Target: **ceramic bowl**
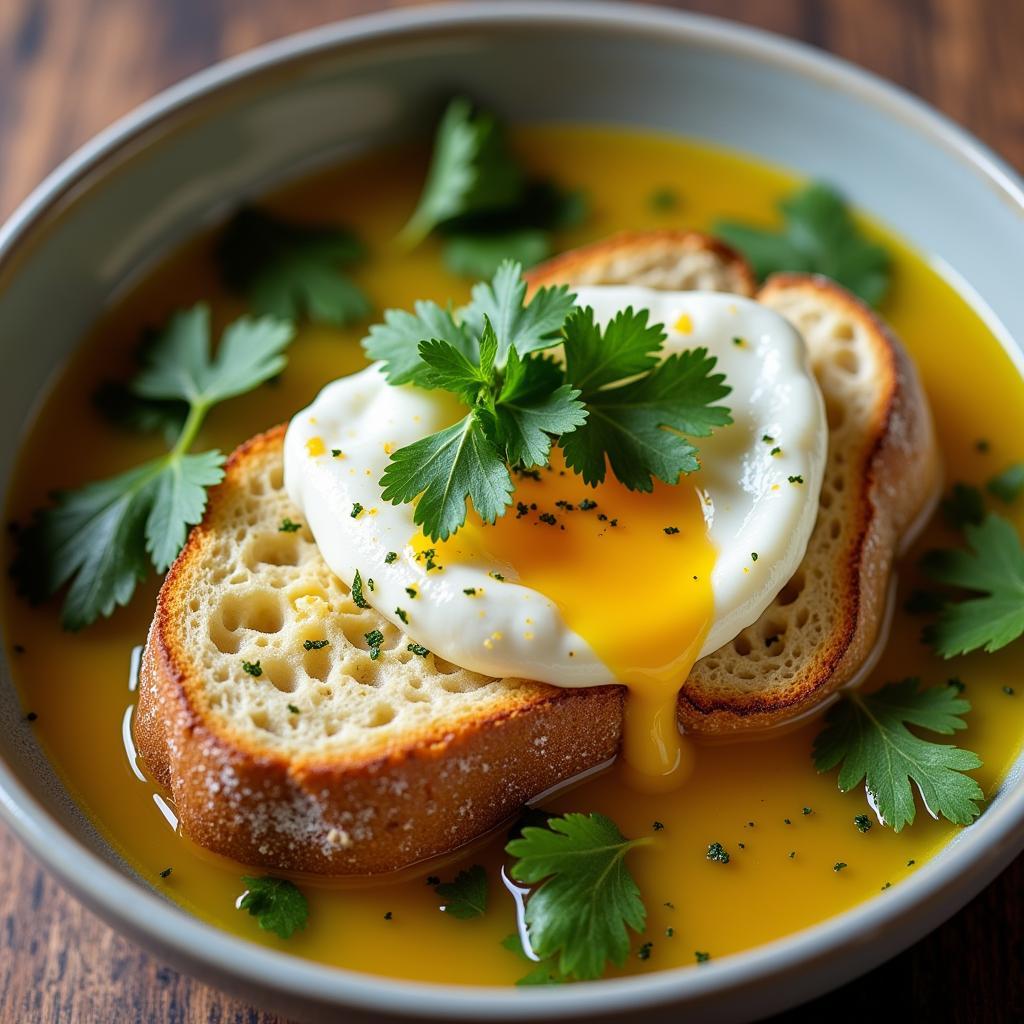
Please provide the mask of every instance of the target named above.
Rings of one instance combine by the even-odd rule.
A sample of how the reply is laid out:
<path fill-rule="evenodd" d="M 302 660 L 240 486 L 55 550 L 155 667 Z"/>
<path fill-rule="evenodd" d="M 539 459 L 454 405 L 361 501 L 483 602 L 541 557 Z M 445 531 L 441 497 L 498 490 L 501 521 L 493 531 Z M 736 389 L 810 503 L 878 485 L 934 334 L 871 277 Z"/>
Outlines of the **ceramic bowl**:
<path fill-rule="evenodd" d="M 166 252 L 246 198 L 322 164 L 425 130 L 425 111 L 454 84 L 515 120 L 623 123 L 705 139 L 834 182 L 857 203 L 922 249 L 978 308 L 1021 366 L 1012 337 L 1024 338 L 1024 313 L 1017 270 L 1024 247 L 1024 192 L 1016 174 L 972 138 L 905 92 L 812 49 L 727 23 L 645 7 L 545 2 L 422 8 L 345 22 L 286 39 L 200 73 L 167 91 L 99 135 L 49 176 L 0 231 L 0 436 L 18 438 L 47 379 L 98 314 Z M 1019 764 L 980 819 L 938 856 L 889 894 L 785 939 L 693 969 L 528 991 L 399 982 L 318 965 L 221 933 L 164 900 L 128 868 L 91 825 L 19 722 L 19 704 L 5 667 L 0 682 L 0 810 L 24 843 L 82 900 L 122 931 L 189 973 L 300 1018 L 363 1021 L 405 1017 L 456 1020 L 636 1019 L 741 1020 L 764 1015 L 810 998 L 876 965 L 923 935 L 969 900 L 1024 846 L 1024 788 Z M 7 479 L 16 446 L 0 448 L 0 474 Z"/>

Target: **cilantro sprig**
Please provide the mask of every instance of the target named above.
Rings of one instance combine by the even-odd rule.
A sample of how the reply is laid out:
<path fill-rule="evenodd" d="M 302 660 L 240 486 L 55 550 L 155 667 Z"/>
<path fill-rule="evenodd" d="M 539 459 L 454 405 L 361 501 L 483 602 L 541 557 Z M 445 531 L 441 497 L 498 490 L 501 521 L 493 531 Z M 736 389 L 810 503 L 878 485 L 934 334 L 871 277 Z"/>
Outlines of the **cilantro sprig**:
<path fill-rule="evenodd" d="M 461 870 L 452 882 L 440 882 L 434 886 L 435 891 L 443 900 L 442 910 L 454 918 L 465 920 L 483 916 L 486 912 L 487 907 L 488 887 L 486 869 L 481 865 L 477 864 L 467 869 Z"/>
<path fill-rule="evenodd" d="M 878 306 L 888 290 L 891 260 L 886 249 L 864 237 L 858 228 L 843 197 L 831 187 L 822 183 L 813 183 L 781 200 L 779 207 L 785 222 L 781 232 L 729 220 L 719 220 L 714 227 L 714 232 L 736 248 L 746 257 L 760 279 L 779 271 L 817 272 L 826 275 L 849 289 L 871 305 Z"/>
<path fill-rule="evenodd" d="M 127 603 L 151 564 L 159 572 L 165 571 L 183 546 L 188 528 L 201 520 L 206 504 L 207 488 L 222 480 L 224 456 L 217 450 L 195 453 L 190 451 L 208 411 L 217 404 L 248 391 L 279 373 L 285 364 L 284 350 L 294 336 L 291 324 L 270 317 L 238 319 L 225 329 L 215 355 L 211 355 L 209 308 L 201 304 L 173 316 L 164 332 L 148 347 L 146 364 L 130 385 L 131 393 L 142 403 L 177 403 L 187 412 L 175 442 L 168 452 L 119 475 L 55 495 L 54 504 L 35 513 L 31 524 L 18 534 L 18 551 L 12 568 L 24 594 L 41 601 L 70 583 L 62 611 L 62 625 L 76 631 Z"/>
<path fill-rule="evenodd" d="M 471 278 L 493 275 L 504 259 L 511 258 L 530 266 L 551 253 L 551 232 L 577 223 L 586 213 L 586 204 L 580 193 L 566 193 L 549 182 L 531 180 L 507 145 L 503 127 L 493 113 L 476 107 L 464 96 L 451 100 L 438 125 L 429 170 L 418 205 L 399 236 L 399 243 L 411 249 L 435 231 L 443 238 L 443 258 L 451 271 Z"/>
<path fill-rule="evenodd" d="M 926 630 L 926 636 L 940 656 L 947 658 L 979 649 L 993 653 L 1024 634 L 1024 548 L 1011 521 L 991 512 L 981 522 L 965 522 L 963 527 L 968 546 L 964 548 L 935 550 L 924 556 L 923 567 L 927 574 L 937 582 L 977 593 L 974 597 L 945 603 L 936 622 Z"/>
<path fill-rule="evenodd" d="M 979 813 L 978 803 L 985 797 L 978 783 L 965 773 L 983 764 L 975 753 L 955 746 L 922 739 L 906 727 L 911 724 L 946 736 L 967 727 L 962 717 L 971 707 L 953 686 L 921 687 L 918 679 L 911 678 L 887 684 L 872 694 L 849 693 L 828 711 L 825 727 L 815 740 L 812 757 L 819 773 L 841 766 L 837 785 L 843 793 L 864 782 L 869 803 L 881 823 L 898 832 L 916 818 L 914 787 L 933 818 L 941 815 L 956 824 L 969 824 Z"/>
<path fill-rule="evenodd" d="M 222 278 L 230 289 L 245 297 L 251 312 L 296 321 L 306 316 L 310 321 L 336 326 L 343 326 L 368 316 L 371 306 L 366 294 L 341 270 L 362 259 L 366 249 L 351 232 L 338 227 L 298 224 L 278 219 L 256 208 L 243 208 L 227 223 L 217 249 L 217 257 Z"/>
<path fill-rule="evenodd" d="M 652 838 L 626 839 L 611 820 L 599 814 L 572 813 L 548 820 L 546 827 L 525 826 L 520 836 L 507 843 L 506 852 L 516 859 L 510 868 L 513 879 L 535 886 L 528 898 L 525 913 L 530 944 L 536 955 L 546 962 L 545 974 L 558 978 L 569 976 L 584 979 L 601 977 L 608 959 L 620 966 L 629 954 L 629 929 L 640 932 L 645 926 L 646 912 L 638 887 L 624 861 L 631 849 L 652 843 Z"/>
<path fill-rule="evenodd" d="M 239 910 L 246 910 L 257 919 L 260 928 L 271 931 L 283 939 L 288 939 L 297 931 L 303 929 L 307 925 L 309 909 L 307 898 L 292 881 L 271 876 L 252 877 L 243 875 L 242 881 L 247 887 L 237 904 Z"/>
<path fill-rule="evenodd" d="M 650 491 L 655 477 L 671 484 L 699 467 L 696 449 L 686 437 L 707 436 L 713 428 L 732 422 L 727 408 L 711 404 L 730 392 L 721 374 L 713 374 L 715 360 L 703 348 L 660 358 L 665 333 L 660 325 L 649 325 L 647 311 L 623 310 L 601 331 L 590 309 L 578 309 L 566 287 L 539 289 L 528 302 L 520 265 L 505 261 L 491 281 L 475 285 L 470 305 L 456 312 L 423 301 L 412 312 L 388 311 L 363 342 L 369 357 L 379 360 L 390 383 L 451 391 L 469 408 L 463 420 L 394 452 L 381 480 L 384 500 L 397 504 L 417 501 L 413 519 L 432 540 L 446 539 L 465 523 L 468 499 L 484 522 L 494 522 L 512 501 L 511 468 L 527 469 L 548 464 L 553 443 L 563 447 L 566 464 L 594 486 L 605 479 L 608 466 L 629 489 Z M 558 345 L 564 350 L 561 362 L 544 353 Z"/>

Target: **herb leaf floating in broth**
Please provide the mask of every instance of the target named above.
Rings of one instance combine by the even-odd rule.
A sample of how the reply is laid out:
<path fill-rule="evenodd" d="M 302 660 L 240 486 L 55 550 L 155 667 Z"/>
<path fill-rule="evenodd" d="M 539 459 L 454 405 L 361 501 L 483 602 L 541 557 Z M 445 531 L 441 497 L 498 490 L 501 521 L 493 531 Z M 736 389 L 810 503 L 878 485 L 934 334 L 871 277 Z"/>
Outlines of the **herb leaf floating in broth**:
<path fill-rule="evenodd" d="M 868 800 L 882 824 L 898 831 L 915 820 L 915 803 L 911 782 L 915 785 L 932 817 L 941 815 L 956 824 L 969 824 L 979 813 L 978 802 L 985 797 L 978 783 L 964 772 L 980 767 L 982 763 L 975 753 L 948 744 L 922 740 L 905 727 L 912 724 L 947 736 L 967 727 L 961 716 L 971 708 L 954 687 L 919 688 L 920 680 L 911 678 L 891 683 L 871 694 L 848 693 L 827 714 L 825 727 L 815 740 L 812 757 L 819 773 L 841 766 L 838 783 L 844 793 L 864 781 Z"/>
<path fill-rule="evenodd" d="M 491 281 L 474 286 L 471 303 L 454 315 L 432 304 L 419 303 L 414 314 L 387 311 L 384 325 L 373 327 L 364 343 L 368 356 L 384 361 L 382 369 L 391 384 L 413 383 L 423 388 L 452 391 L 470 410 L 460 422 L 395 451 L 382 477 L 382 498 L 395 504 L 417 502 L 413 519 L 432 540 L 447 539 L 465 523 L 468 499 L 483 521 L 493 523 L 512 501 L 511 470 L 547 466 L 555 441 L 565 450 L 566 463 L 592 485 L 605 479 L 607 459 L 619 480 L 632 490 L 650 491 L 653 475 L 669 483 L 699 468 L 695 447 L 676 431 L 706 437 L 713 427 L 732 422 L 727 408 L 710 404 L 729 392 L 722 375 L 711 374 L 716 361 L 702 348 L 658 359 L 666 335 L 660 325 L 648 326 L 646 312 L 623 311 L 602 331 L 595 325 L 592 310 L 579 310 L 565 287 L 539 289 L 528 303 L 520 265 L 506 261 Z M 564 344 L 565 366 L 538 353 Z M 417 357 L 409 354 L 415 338 Z"/>
<path fill-rule="evenodd" d="M 254 877 L 243 876 L 242 881 L 247 887 L 237 904 L 239 910 L 246 910 L 257 918 L 260 928 L 274 933 L 283 939 L 287 939 L 306 926 L 308 919 L 308 902 L 304 894 L 291 881 L 271 876 Z"/>
<path fill-rule="evenodd" d="M 759 278 L 780 271 L 819 272 L 845 286 L 871 305 L 878 306 L 888 290 L 890 271 L 890 260 L 888 250 L 862 236 L 841 194 L 825 184 L 813 183 L 783 199 L 779 205 L 785 221 L 783 231 L 775 231 L 723 219 L 715 223 L 713 231 L 736 248 L 748 259 Z"/>
<path fill-rule="evenodd" d="M 1024 634 L 1024 549 L 1012 522 L 991 512 L 981 523 L 967 523 L 964 527 L 968 547 L 964 549 L 948 549 L 931 551 L 924 557 L 923 568 L 937 582 L 975 592 L 983 595 L 945 604 L 936 622 L 927 630 L 926 635 L 939 655 L 948 658 L 982 648 L 987 652 L 995 652 Z"/>
<path fill-rule="evenodd" d="M 549 820 L 547 827 L 524 826 L 521 837 L 508 842 L 506 852 L 517 859 L 511 868 L 512 877 L 523 883 L 541 883 L 528 897 L 525 913 L 531 948 L 541 959 L 553 958 L 559 974 L 584 979 L 600 978 L 608 960 L 620 966 L 629 954 L 629 928 L 640 933 L 645 925 L 646 911 L 637 885 L 623 860 L 632 848 L 653 843 L 652 838 L 626 839 L 611 820 L 599 814 L 572 813 Z"/>
<path fill-rule="evenodd" d="M 1024 491 L 1024 461 L 1010 465 L 1007 469 L 990 479 L 986 486 L 989 492 L 1007 504 L 1014 502 Z"/>
<path fill-rule="evenodd" d="M 486 869 L 478 864 L 461 871 L 452 882 L 438 884 L 434 886 L 435 892 L 444 900 L 443 911 L 458 919 L 470 919 L 483 916 L 486 911 L 488 891 Z"/>
<path fill-rule="evenodd" d="M 340 270 L 360 260 L 365 254 L 364 245 L 349 231 L 340 227 L 291 223 L 271 216 L 257 209 L 245 208 L 238 212 L 227 225 L 217 249 L 217 257 L 222 278 L 229 288 L 244 297 L 253 312 L 295 321 L 307 317 L 310 321 L 339 327 L 369 316 L 371 305 L 365 293 Z"/>
<path fill-rule="evenodd" d="M 444 237 L 443 258 L 451 272 L 471 277 L 491 276 L 505 258 L 530 266 L 551 254 L 550 232 L 579 222 L 586 215 L 586 199 L 578 192 L 565 193 L 549 182 L 530 181 L 507 145 L 502 125 L 492 113 L 477 109 L 466 98 L 456 98 L 448 105 L 437 130 L 431 164 L 418 206 L 398 237 L 401 244 L 412 249 L 435 230 Z"/>
<path fill-rule="evenodd" d="M 200 521 L 206 505 L 206 489 L 222 480 L 224 456 L 218 451 L 189 453 L 208 410 L 220 402 L 248 391 L 279 373 L 286 363 L 283 351 L 294 337 L 292 324 L 267 317 L 239 319 L 227 327 L 215 356 L 210 355 L 209 308 L 201 304 L 173 316 L 167 328 L 148 351 L 148 363 L 129 387 L 140 399 L 186 403 L 189 412 L 172 450 L 125 473 L 56 495 L 55 505 L 36 511 L 32 523 L 18 535 L 18 552 L 12 568 L 25 595 L 42 601 L 70 582 L 61 617 L 64 627 L 76 631 L 128 602 L 151 562 L 158 572 L 165 571 L 183 546 L 188 527 Z"/>
<path fill-rule="evenodd" d="M 517 955 L 521 960 L 530 965 L 533 969 L 515 982 L 516 986 L 523 987 L 527 986 L 561 984 L 566 982 L 567 978 L 563 977 L 551 960 L 542 961 L 538 962 L 527 955 L 523 948 L 522 940 L 518 934 L 512 933 L 504 938 L 500 944 L 504 948 Z"/>

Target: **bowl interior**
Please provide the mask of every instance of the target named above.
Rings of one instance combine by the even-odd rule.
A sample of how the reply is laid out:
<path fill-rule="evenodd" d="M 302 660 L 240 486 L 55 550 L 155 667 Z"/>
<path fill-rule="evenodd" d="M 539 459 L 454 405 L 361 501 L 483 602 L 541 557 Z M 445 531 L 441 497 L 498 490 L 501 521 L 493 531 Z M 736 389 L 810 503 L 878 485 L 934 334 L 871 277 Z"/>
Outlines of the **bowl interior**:
<path fill-rule="evenodd" d="M 6 327 L 0 353 L 0 432 L 18 438 L 48 379 L 94 318 L 167 251 L 247 198 L 313 168 L 392 140 L 428 131 L 440 101 L 457 88 L 515 120 L 616 123 L 671 132 L 727 146 L 831 182 L 942 265 L 948 274 L 972 284 L 971 298 L 1001 336 L 1024 338 L 1024 308 L 1014 276 L 1024 237 L 1024 198 L 1012 173 L 957 130 L 872 78 L 787 43 L 717 23 L 637 8 L 497 5 L 372 18 L 289 40 L 195 77 L 142 109 L 88 146 L 43 185 L 0 235 L 0 322 Z M 128 871 L 75 804 L 26 729 L 6 667 L 0 685 L 0 754 L 24 792 L 5 799 L 25 835 L 34 829 L 27 792 L 88 849 Z M 8 479 L 16 446 L 0 448 L 0 475 Z M 681 983 L 696 993 L 714 974 Z M 806 985 L 790 998 L 814 992 Z"/>

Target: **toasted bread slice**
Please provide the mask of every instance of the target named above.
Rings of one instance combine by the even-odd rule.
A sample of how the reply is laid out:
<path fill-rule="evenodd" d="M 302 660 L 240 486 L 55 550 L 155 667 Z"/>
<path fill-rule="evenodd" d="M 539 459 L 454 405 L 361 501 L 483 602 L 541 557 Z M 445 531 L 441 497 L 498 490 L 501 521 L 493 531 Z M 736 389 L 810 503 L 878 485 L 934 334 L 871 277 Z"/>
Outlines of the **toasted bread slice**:
<path fill-rule="evenodd" d="M 454 849 L 500 823 L 531 797 L 615 756 L 621 735 L 623 692 L 618 686 L 576 690 L 471 674 L 434 656 L 418 657 L 405 650 L 410 638 L 371 610 L 360 609 L 321 558 L 309 532 L 281 532 L 283 519 L 302 519 L 283 491 L 282 427 L 240 447 L 161 590 L 144 658 L 135 731 L 139 748 L 156 780 L 171 789 L 184 833 L 203 845 L 244 862 L 302 871 L 348 874 L 390 871 Z M 914 369 L 882 324 L 835 284 L 791 275 L 769 284 L 762 296 L 805 331 L 834 425 L 821 516 L 801 570 L 771 608 L 734 643 L 700 661 L 679 699 L 680 718 L 690 730 L 713 732 L 772 724 L 806 710 L 857 674 L 880 631 L 897 540 L 925 507 L 938 475 L 930 422 Z M 728 249 L 692 232 L 624 236 L 553 260 L 531 274 L 531 284 L 630 282 L 677 289 L 699 281 L 699 287 L 750 293 L 754 285 L 747 266 Z M 385 638 L 376 660 L 364 635 L 377 628 Z M 306 640 L 330 642 L 307 651 Z"/>

